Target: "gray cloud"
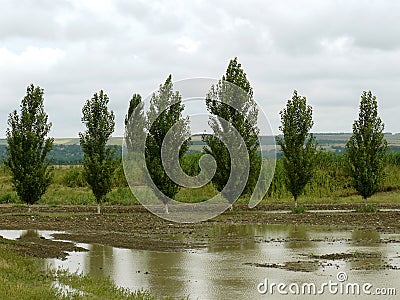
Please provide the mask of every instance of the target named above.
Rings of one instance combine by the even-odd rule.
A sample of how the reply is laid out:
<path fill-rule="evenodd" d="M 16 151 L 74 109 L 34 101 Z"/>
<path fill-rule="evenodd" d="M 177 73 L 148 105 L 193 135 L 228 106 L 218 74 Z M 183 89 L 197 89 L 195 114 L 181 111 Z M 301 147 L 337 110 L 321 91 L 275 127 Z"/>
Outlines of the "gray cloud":
<path fill-rule="evenodd" d="M 88 1 L 68 0 L 13 1 L 1 0 L 3 14 L 0 23 L 0 138 L 5 135 L 6 119 L 9 112 L 17 108 L 28 84 L 36 83 L 45 89 L 45 106 L 53 125 L 52 134 L 57 137 L 74 136 L 83 129 L 80 121 L 82 104 L 96 91 L 104 89 L 111 99 L 110 106 L 117 115 L 117 135 L 122 135 L 124 115 L 132 93 L 139 92 L 144 97 L 159 86 L 171 72 L 176 80 L 191 77 L 222 77 L 230 58 L 238 56 L 253 86 L 256 98 L 270 119 L 275 133 L 279 124 L 279 113 L 295 88 L 314 105 L 315 131 L 350 131 L 352 123 L 357 114 L 359 98 L 363 90 L 371 89 L 378 97 L 381 114 L 388 131 L 399 132 L 398 116 L 397 85 L 400 78 L 400 23 L 397 15 L 400 5 L 397 1 L 249 1 L 171 1 L 167 3 L 160 1 Z"/>

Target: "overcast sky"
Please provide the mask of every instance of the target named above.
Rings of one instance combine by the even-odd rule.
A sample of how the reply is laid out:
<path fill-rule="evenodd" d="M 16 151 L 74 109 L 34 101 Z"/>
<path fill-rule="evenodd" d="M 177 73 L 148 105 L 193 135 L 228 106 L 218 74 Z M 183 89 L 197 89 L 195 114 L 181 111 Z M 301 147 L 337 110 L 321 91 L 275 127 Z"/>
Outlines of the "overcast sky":
<path fill-rule="evenodd" d="M 76 137 L 84 128 L 80 121 L 82 104 L 101 88 L 110 96 L 110 106 L 116 114 L 116 136 L 123 136 L 123 121 L 131 95 L 135 92 L 145 97 L 159 86 L 171 72 L 174 80 L 196 77 L 221 78 L 231 58 L 237 56 L 254 88 L 254 96 L 268 116 L 274 132 L 278 133 L 279 113 L 295 89 L 308 100 L 314 110 L 314 132 L 349 132 L 358 112 L 360 96 L 363 90 L 371 90 L 377 97 L 381 116 L 386 126 L 386 131 L 399 132 L 400 97 L 397 91 L 400 81 L 400 1 L 379 0 L 309 1 L 157 1 L 43 0 L 0 0 L 2 15 L 0 19 L 0 138 L 5 136 L 8 114 L 18 107 L 30 82 L 45 89 L 45 108 L 53 125 L 51 135 L 55 137 Z"/>

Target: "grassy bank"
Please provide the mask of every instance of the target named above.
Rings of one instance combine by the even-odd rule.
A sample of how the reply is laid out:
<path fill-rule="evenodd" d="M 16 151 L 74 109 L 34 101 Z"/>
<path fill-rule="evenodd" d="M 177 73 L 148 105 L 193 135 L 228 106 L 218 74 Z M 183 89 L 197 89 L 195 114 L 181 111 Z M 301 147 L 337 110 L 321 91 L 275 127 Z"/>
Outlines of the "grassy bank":
<path fill-rule="evenodd" d="M 148 292 L 134 292 L 118 287 L 109 279 L 95 279 L 90 276 L 86 276 L 75 274 L 71 274 L 65 271 L 60 271 L 44 270 L 43 261 L 26 255 L 16 253 L 15 249 L 19 247 L 19 242 L 10 241 L 0 238 L 0 298 L 5 300 L 10 299 L 30 300 L 35 299 L 118 299 L 156 299 Z M 68 293 L 64 293 L 66 285 L 68 288 Z M 57 281 L 58 285 L 54 284 Z"/>

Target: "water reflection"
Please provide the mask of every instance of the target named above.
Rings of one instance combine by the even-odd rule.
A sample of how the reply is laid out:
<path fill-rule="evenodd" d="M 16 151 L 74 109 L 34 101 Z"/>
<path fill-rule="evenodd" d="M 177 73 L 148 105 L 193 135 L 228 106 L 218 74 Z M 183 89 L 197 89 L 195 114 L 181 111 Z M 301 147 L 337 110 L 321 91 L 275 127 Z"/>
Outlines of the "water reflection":
<path fill-rule="evenodd" d="M 400 268 L 400 235 L 379 233 L 369 230 L 340 231 L 334 228 L 322 228 L 305 226 L 238 225 L 216 226 L 209 234 L 209 244 L 207 249 L 193 252 L 160 252 L 114 248 L 110 246 L 77 244 L 89 248 L 89 252 L 72 253 L 66 261 L 47 260 L 47 265 L 68 268 L 71 272 L 80 271 L 97 276 L 110 276 L 118 285 L 134 289 L 149 289 L 158 296 L 180 297 L 190 295 L 190 299 L 256 299 L 263 298 L 257 292 L 257 284 L 266 278 L 274 282 L 313 282 L 317 284 L 335 279 L 338 271 L 346 271 L 351 282 L 369 282 L 378 287 L 394 287 L 400 289 L 398 278 L 399 270 L 380 269 L 386 264 Z M 306 260 L 309 273 L 281 269 L 256 267 L 244 263 L 279 264 L 290 263 L 295 264 Z M 322 259 L 317 263 L 307 255 L 323 255 L 336 253 L 362 253 L 355 259 Z M 31 237 L 43 235 L 42 231 L 19 231 L 19 237 Z M 0 235 L 7 237 L 16 234 L 0 230 Z M 381 243 L 386 240 L 391 243 Z"/>
<path fill-rule="evenodd" d="M 89 245 L 89 250 L 88 255 L 85 256 L 84 266 L 85 268 L 85 273 L 90 273 L 96 278 L 100 277 L 104 277 L 108 275 L 113 273 L 114 268 L 113 251 L 113 247 L 96 244 L 91 244 L 93 245 Z"/>
<path fill-rule="evenodd" d="M 40 236 L 38 231 L 36 230 L 24 230 L 20 235 L 18 239 L 23 240 L 34 238 L 39 238 Z"/>
<path fill-rule="evenodd" d="M 351 237 L 353 243 L 356 244 L 367 246 L 379 246 L 380 242 L 380 233 L 374 230 L 361 230 L 355 229 L 357 230 L 353 230 Z"/>
<path fill-rule="evenodd" d="M 361 270 L 370 269 L 381 269 L 386 263 L 387 265 L 386 259 L 387 259 L 386 255 L 385 244 L 381 244 L 381 237 L 380 233 L 374 230 L 359 230 L 357 229 L 352 232 L 351 239 L 353 244 L 358 246 L 360 252 L 357 252 L 358 259 L 351 259 L 350 262 L 351 268 L 356 270 L 361 269 Z"/>
<path fill-rule="evenodd" d="M 285 243 L 286 247 L 293 249 L 300 249 L 313 247 L 313 243 L 311 241 L 306 227 L 304 226 L 292 225 L 294 226 L 289 226 L 287 237 L 288 237 L 288 241 L 289 242 Z"/>
<path fill-rule="evenodd" d="M 254 249 L 258 247 L 255 237 L 259 233 L 254 225 L 243 225 L 239 226 L 235 225 L 216 225 L 209 233 L 210 238 L 208 242 L 207 250 L 210 252 L 231 251 L 241 251 Z"/>
<path fill-rule="evenodd" d="M 186 285 L 187 281 L 181 279 L 189 279 L 187 272 L 192 268 L 188 264 L 193 263 L 187 255 L 187 253 L 181 252 L 175 252 L 171 253 L 163 252 L 153 252 L 143 252 L 140 258 L 138 257 L 141 261 L 144 274 L 146 277 L 148 285 L 152 287 L 154 292 L 159 295 L 169 294 L 173 296 L 183 296 L 182 293 L 189 292 Z M 131 253 L 135 256 L 135 252 Z"/>

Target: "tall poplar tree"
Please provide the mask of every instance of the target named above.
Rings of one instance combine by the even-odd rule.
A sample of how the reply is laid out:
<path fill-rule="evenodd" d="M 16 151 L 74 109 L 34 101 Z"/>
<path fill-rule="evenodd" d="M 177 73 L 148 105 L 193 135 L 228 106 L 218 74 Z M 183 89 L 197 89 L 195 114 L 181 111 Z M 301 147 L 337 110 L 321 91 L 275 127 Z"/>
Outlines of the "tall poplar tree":
<path fill-rule="evenodd" d="M 217 190 L 221 192 L 226 185 L 231 174 L 232 167 L 237 167 L 231 165 L 231 158 L 228 150 L 224 143 L 217 137 L 221 135 L 229 135 L 229 129 L 220 120 L 224 119 L 234 127 L 243 139 L 250 161 L 248 178 L 238 178 L 237 181 L 246 180 L 246 185 L 241 195 L 251 195 L 255 187 L 260 174 L 261 166 L 261 157 L 259 151 L 259 129 L 257 125 L 258 111 L 256 104 L 253 98 L 253 90 L 241 65 L 236 57 L 230 61 L 225 74 L 216 86 L 213 86 L 206 98 L 206 105 L 207 109 L 211 115 L 209 123 L 215 135 L 210 135 L 204 134 L 201 139 L 208 145 L 203 148 L 205 152 L 212 155 L 216 161 L 217 167 L 216 173 L 212 181 Z M 235 200 L 231 195 L 235 193 L 227 191 L 223 196 L 231 203 Z M 224 103 L 220 101 L 224 98 Z"/>
<path fill-rule="evenodd" d="M 145 130 L 146 122 L 143 109 L 144 109 L 144 105 L 140 94 L 133 94 L 129 104 L 128 113 L 125 118 L 125 124 L 126 128 L 125 133 L 125 141 L 129 152 L 135 152 L 135 145 L 141 141 L 143 141 L 145 136 Z"/>
<path fill-rule="evenodd" d="M 83 117 L 81 119 L 87 128 L 85 132 L 79 132 L 80 142 L 84 155 L 83 162 L 85 178 L 90 186 L 98 204 L 96 213 L 100 214 L 101 210 L 101 203 L 108 192 L 110 192 L 112 187 L 112 179 L 114 171 L 116 167 L 115 154 L 115 148 L 107 146 L 107 142 L 113 133 L 115 125 L 115 119 L 113 111 L 108 110 L 109 97 L 102 90 L 98 93 L 95 93 L 91 99 L 87 100 L 82 110 Z"/>
<path fill-rule="evenodd" d="M 153 182 L 160 192 L 155 191 L 158 198 L 163 201 L 167 214 L 168 212 L 168 197 L 172 198 L 178 193 L 180 186 L 169 177 L 165 170 L 162 160 L 161 150 L 165 138 L 168 132 L 174 125 L 178 127 L 175 138 L 178 139 L 188 135 L 189 131 L 188 124 L 188 119 L 181 116 L 184 108 L 179 91 L 174 92 L 173 87 L 172 76 L 169 75 L 164 84 L 160 85 L 159 90 L 151 96 L 150 108 L 147 114 L 147 136 L 145 146 L 145 161 L 150 175 Z M 185 140 L 179 149 L 173 149 L 179 151 L 179 159 L 181 159 L 190 146 L 190 138 Z"/>
<path fill-rule="evenodd" d="M 387 143 L 384 137 L 384 124 L 378 115 L 378 106 L 376 98 L 370 91 L 362 93 L 358 119 L 354 121 L 353 128 L 353 133 L 346 145 L 349 167 L 354 187 L 365 201 L 365 205 L 367 205 L 367 199 L 377 191 L 384 176 L 384 160 L 385 154 L 388 148 Z"/>
<path fill-rule="evenodd" d="M 44 110 L 44 100 L 43 96 L 44 92 L 39 86 L 35 87 L 32 83 L 27 89 L 26 96 L 22 99 L 20 107 L 20 114 L 15 110 L 9 115 L 8 122 L 9 127 L 6 132 L 8 145 L 6 150 L 7 156 L 4 162 L 12 172 L 12 182 L 19 198 L 27 204 L 30 212 L 30 206 L 38 201 L 46 191 L 51 182 L 52 175 L 47 158 L 48 153 L 52 150 L 54 138 L 46 138 L 52 125 L 48 120 L 48 116 Z"/>
<path fill-rule="evenodd" d="M 286 107 L 280 112 L 281 118 L 281 124 L 279 128 L 284 137 L 277 137 L 277 144 L 280 146 L 283 153 L 283 162 L 286 175 L 286 184 L 294 199 L 294 206 L 297 207 L 297 199 L 306 185 L 311 179 L 314 174 L 316 150 L 316 145 L 315 138 L 310 131 L 313 125 L 312 114 L 312 107 L 306 104 L 306 97 L 302 97 L 294 91 L 292 99 L 288 100 Z"/>

